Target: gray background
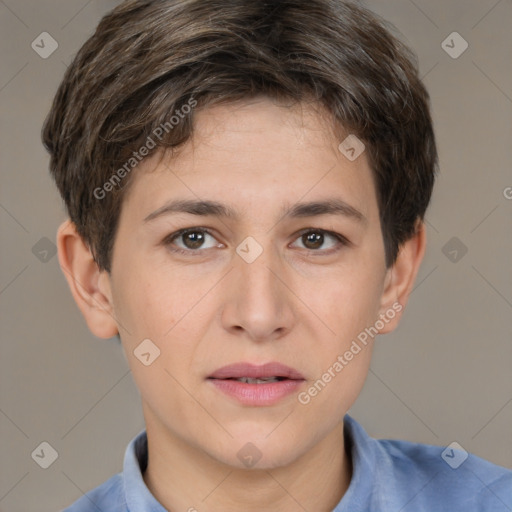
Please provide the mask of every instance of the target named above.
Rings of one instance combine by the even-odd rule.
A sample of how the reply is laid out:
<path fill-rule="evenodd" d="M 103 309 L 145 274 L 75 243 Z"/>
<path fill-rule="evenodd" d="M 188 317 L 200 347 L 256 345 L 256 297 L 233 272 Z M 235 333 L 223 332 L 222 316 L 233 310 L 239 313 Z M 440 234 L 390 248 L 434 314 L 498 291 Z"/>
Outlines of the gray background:
<path fill-rule="evenodd" d="M 360 398 L 350 412 L 374 437 L 403 439 L 443 446 L 457 440 L 467 451 L 512 469 L 512 305 L 511 236 L 512 184 L 512 145 L 511 0 L 371 0 L 367 5 L 396 25 L 405 40 L 418 54 L 422 76 L 431 94 L 441 167 L 428 216 L 428 250 L 405 316 L 397 332 L 378 338 L 370 374 Z M 0 201 L 1 249 L 0 301 L 2 314 L 0 374 L 0 512 L 58 511 L 120 470 L 126 445 L 144 426 L 139 397 L 120 346 L 114 341 L 93 338 L 71 296 L 55 255 L 42 253 L 54 243 L 57 227 L 65 218 L 63 205 L 48 173 L 48 157 L 39 140 L 41 125 L 67 64 L 93 30 L 102 15 L 119 2 L 92 0 L 0 0 L 0 27 L 2 70 L 0 81 L 0 107 L 2 114 L 0 145 L 2 184 Z M 30 46 L 42 31 L 49 32 L 60 46 L 51 56 L 44 60 Z M 58 459 L 47 469 L 40 468 L 30 455 L 45 440 L 58 452 Z M 440 45 L 455 30 L 470 44 L 461 56 L 453 60 Z"/>

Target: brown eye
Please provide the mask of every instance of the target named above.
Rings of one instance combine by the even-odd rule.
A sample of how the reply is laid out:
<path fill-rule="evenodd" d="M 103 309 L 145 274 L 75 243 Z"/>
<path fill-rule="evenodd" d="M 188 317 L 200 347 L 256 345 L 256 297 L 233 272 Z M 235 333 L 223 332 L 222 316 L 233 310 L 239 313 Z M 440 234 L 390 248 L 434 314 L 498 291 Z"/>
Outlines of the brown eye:
<path fill-rule="evenodd" d="M 301 241 L 305 249 L 321 253 L 330 253 L 334 252 L 343 246 L 350 245 L 346 238 L 339 234 L 320 229 L 310 229 L 302 232 L 298 239 Z M 325 248 L 325 241 L 331 239 L 331 243 Z"/>
<path fill-rule="evenodd" d="M 191 231 L 181 235 L 181 240 L 188 249 L 197 249 L 201 247 L 204 242 L 205 236 L 203 232 L 197 231 Z"/>
<path fill-rule="evenodd" d="M 324 237 L 323 233 L 314 232 L 310 232 L 302 235 L 302 240 L 307 249 L 319 249 L 324 242 Z"/>
<path fill-rule="evenodd" d="M 208 237 L 215 241 L 217 241 L 210 232 L 205 229 L 195 228 L 184 229 L 170 235 L 163 240 L 164 245 L 171 246 L 170 249 L 177 252 L 186 253 L 200 252 L 199 249 L 209 249 L 210 247 L 205 247 L 205 241 Z M 214 244 L 210 246 L 215 248 L 215 244 Z"/>

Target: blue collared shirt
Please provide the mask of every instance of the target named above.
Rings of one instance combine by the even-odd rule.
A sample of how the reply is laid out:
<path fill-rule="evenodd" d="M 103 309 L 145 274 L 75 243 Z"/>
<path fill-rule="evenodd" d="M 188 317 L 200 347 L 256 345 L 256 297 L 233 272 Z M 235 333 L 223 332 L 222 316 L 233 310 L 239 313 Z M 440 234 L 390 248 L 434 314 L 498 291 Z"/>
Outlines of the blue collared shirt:
<path fill-rule="evenodd" d="M 344 425 L 347 448 L 351 450 L 353 469 L 352 477 L 348 490 L 332 512 L 512 512 L 512 470 L 495 465 L 481 458 L 457 449 L 396 440 L 379 440 L 369 437 L 361 425 L 348 415 L 344 415 Z M 143 476 L 147 463 L 147 433 L 143 429 L 128 445 L 125 453 L 123 472 L 114 476 L 82 497 L 62 512 L 167 512 L 151 493 L 145 484 Z"/>

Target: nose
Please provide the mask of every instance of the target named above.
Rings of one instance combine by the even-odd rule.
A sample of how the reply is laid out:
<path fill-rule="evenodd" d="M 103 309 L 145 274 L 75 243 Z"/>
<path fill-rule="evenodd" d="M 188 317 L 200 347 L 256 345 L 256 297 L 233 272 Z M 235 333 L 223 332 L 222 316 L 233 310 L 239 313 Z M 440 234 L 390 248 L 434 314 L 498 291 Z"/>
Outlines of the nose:
<path fill-rule="evenodd" d="M 238 336 L 243 335 L 250 340 L 259 342 L 274 340 L 283 336 L 292 329 L 296 316 L 294 309 L 295 299 L 292 289 L 290 272 L 285 263 L 271 244 L 263 245 L 253 240 L 247 245 L 241 244 L 233 258 L 234 267 L 229 274 L 225 283 L 226 291 L 222 314 L 222 324 L 225 329 Z M 253 261 L 253 256 L 262 250 Z"/>

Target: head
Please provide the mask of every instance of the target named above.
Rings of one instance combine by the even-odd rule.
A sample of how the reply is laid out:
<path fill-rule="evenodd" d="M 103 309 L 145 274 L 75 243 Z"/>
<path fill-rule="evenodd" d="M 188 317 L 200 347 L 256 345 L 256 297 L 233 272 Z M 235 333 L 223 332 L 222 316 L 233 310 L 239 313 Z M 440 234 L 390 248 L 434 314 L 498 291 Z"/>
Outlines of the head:
<path fill-rule="evenodd" d="M 419 78 L 414 56 L 375 15 L 351 2 L 328 0 L 264 2 L 215 0 L 128 0 L 106 15 L 68 68 L 43 129 L 43 141 L 51 156 L 50 168 L 70 216 L 58 231 L 59 260 L 75 298 L 93 334 L 104 339 L 119 334 L 142 399 L 146 421 L 154 431 L 170 433 L 194 448 L 230 465 L 240 465 L 236 451 L 250 440 L 262 450 L 261 467 L 272 467 L 294 460 L 328 435 L 355 401 L 367 375 L 375 333 L 391 332 L 398 323 L 425 251 L 424 215 L 432 194 L 437 156 L 427 93 Z M 295 369 L 305 378 L 294 393 L 271 405 L 248 407 L 218 391 L 210 378 L 220 367 L 241 361 L 259 364 L 277 361 Z M 138 347 L 142 345 L 151 362 L 143 365 Z M 294 418 L 276 427 L 287 414 Z"/>

